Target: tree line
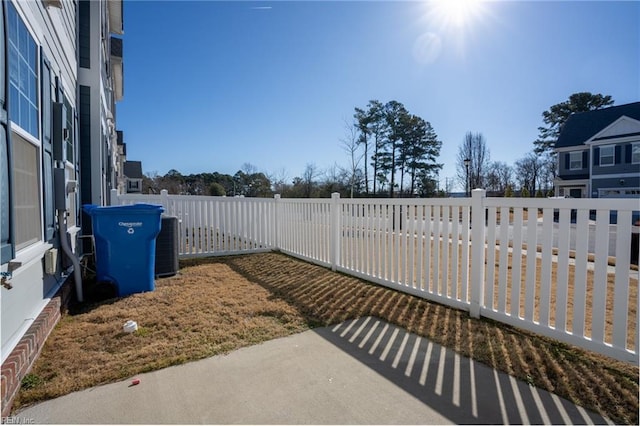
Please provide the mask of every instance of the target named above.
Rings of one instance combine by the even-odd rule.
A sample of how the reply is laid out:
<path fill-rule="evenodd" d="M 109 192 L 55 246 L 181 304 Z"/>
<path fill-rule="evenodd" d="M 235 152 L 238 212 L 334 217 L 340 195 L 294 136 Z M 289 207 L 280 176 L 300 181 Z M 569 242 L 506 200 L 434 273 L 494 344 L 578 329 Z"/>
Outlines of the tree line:
<path fill-rule="evenodd" d="M 257 167 L 249 163 L 245 163 L 234 175 L 218 173 L 201 173 L 185 175 L 174 169 L 163 175 L 154 172 L 146 174 L 143 178 L 143 193 L 159 193 L 164 188 L 171 194 L 223 196 L 264 197 L 271 197 L 276 193 L 285 198 L 329 198 L 333 192 L 339 192 L 342 197 L 349 197 L 351 193 L 351 179 L 346 169 L 336 166 L 330 168 L 326 170 L 320 170 L 312 163 L 307 164 L 301 176 L 290 179 L 284 170 L 273 174 L 258 171 Z"/>
<path fill-rule="evenodd" d="M 384 103 L 373 99 L 363 108 L 356 107 L 351 121 L 345 121 L 345 135 L 340 141 L 348 157 L 348 166 L 335 165 L 322 171 L 314 163 L 308 163 L 300 176 L 290 178 L 284 170 L 274 173 L 261 172 L 255 165 L 246 163 L 233 175 L 215 172 L 184 175 L 174 169 L 163 175 L 153 172 L 146 174 L 143 180 L 143 193 L 159 193 L 162 188 L 173 194 L 260 197 L 271 197 L 277 193 L 286 198 L 326 198 L 336 191 L 343 197 L 425 197 L 450 196 L 455 182 L 467 192 L 475 188 L 485 188 L 491 196 L 552 196 L 557 170 L 557 159 L 553 149 L 562 127 L 571 114 L 599 109 L 612 105 L 614 101 L 610 96 L 580 92 L 571 95 L 567 101 L 554 105 L 542 113 L 544 125 L 538 128 L 539 136 L 533 143 L 533 149 L 511 165 L 498 161 L 491 161 L 489 145 L 483 133 L 467 131 L 458 147 L 455 181 L 446 179 L 443 186 L 438 175 L 443 165 L 437 162 L 442 144 L 431 124 L 423 118 L 410 113 L 402 103 L 394 100 Z"/>

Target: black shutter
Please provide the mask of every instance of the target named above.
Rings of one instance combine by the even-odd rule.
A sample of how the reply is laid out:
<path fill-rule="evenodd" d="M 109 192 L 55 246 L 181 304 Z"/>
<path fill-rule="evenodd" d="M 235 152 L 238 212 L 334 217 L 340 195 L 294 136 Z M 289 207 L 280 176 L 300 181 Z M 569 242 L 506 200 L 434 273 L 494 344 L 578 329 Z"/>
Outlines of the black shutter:
<path fill-rule="evenodd" d="M 587 168 L 588 162 L 588 151 L 583 151 L 582 158 L 582 166 L 580 167 L 584 168 L 582 169 Z"/>
<path fill-rule="evenodd" d="M 566 170 L 570 170 L 570 153 L 566 153 L 564 154 L 565 162 L 565 166 L 564 166 Z"/>
<path fill-rule="evenodd" d="M 617 144 L 614 148 L 614 164 L 620 164 L 621 162 L 621 154 L 622 146 L 618 145 Z"/>
<path fill-rule="evenodd" d="M 42 74 L 41 78 L 42 90 L 42 104 L 41 108 L 42 122 L 42 146 L 43 150 L 42 154 L 43 168 L 43 198 L 44 218 L 45 240 L 50 242 L 53 238 L 55 233 L 55 217 L 53 171 L 52 134 L 52 110 L 51 87 L 51 67 L 41 48 L 42 67 L 41 65 Z"/>
<path fill-rule="evenodd" d="M 11 179 L 10 174 L 11 164 L 9 136 L 9 126 L 7 90 L 8 80 L 7 76 L 8 72 L 8 61 L 6 48 L 5 44 L 7 39 L 5 31 L 5 1 L 0 1 L 0 57 L 1 61 L 0 70 L 0 207 L 0 250 L 0 263 L 3 264 L 8 262 L 13 258 L 14 252 L 12 228 L 12 218 L 13 212 L 11 198 Z"/>
<path fill-rule="evenodd" d="M 625 163 L 626 163 L 630 164 L 632 161 L 632 144 L 627 144 L 625 147 Z"/>
<path fill-rule="evenodd" d="M 78 48 L 79 66 L 87 69 L 91 68 L 90 64 L 91 44 L 90 39 L 91 35 L 90 4 L 90 0 L 81 0 L 78 4 Z"/>
<path fill-rule="evenodd" d="M 597 147 L 593 149 L 593 165 L 595 166 L 599 166 L 599 162 L 600 148 Z"/>

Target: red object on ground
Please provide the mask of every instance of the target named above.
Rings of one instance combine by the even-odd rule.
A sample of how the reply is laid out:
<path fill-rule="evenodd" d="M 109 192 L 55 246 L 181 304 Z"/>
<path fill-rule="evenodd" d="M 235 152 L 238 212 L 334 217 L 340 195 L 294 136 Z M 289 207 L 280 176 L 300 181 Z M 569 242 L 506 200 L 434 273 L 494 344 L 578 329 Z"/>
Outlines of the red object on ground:
<path fill-rule="evenodd" d="M 138 379 L 133 379 L 131 383 L 133 385 L 138 385 L 140 382 L 140 380 Z"/>

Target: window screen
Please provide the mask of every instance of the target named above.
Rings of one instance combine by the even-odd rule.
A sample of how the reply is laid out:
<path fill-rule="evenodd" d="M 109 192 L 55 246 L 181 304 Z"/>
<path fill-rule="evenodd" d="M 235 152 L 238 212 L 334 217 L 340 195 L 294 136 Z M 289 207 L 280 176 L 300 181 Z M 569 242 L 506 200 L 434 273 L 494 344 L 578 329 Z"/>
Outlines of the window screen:
<path fill-rule="evenodd" d="M 13 157 L 13 185 L 15 220 L 15 236 L 16 250 L 20 250 L 41 239 L 41 216 L 39 176 L 39 148 L 18 135 L 14 133 L 12 137 Z"/>

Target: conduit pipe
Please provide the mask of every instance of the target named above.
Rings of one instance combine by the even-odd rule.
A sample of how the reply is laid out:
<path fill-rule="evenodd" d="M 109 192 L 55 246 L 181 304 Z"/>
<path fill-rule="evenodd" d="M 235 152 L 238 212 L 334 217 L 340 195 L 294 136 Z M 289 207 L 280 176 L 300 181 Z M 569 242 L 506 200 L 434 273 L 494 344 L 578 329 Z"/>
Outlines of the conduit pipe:
<path fill-rule="evenodd" d="M 74 278 L 76 290 L 76 294 L 79 302 L 84 302 L 83 293 L 80 260 L 73 251 L 69 244 L 68 237 L 65 214 L 66 210 L 58 210 L 58 222 L 60 233 L 60 240 L 63 251 L 73 264 L 74 272 Z"/>

